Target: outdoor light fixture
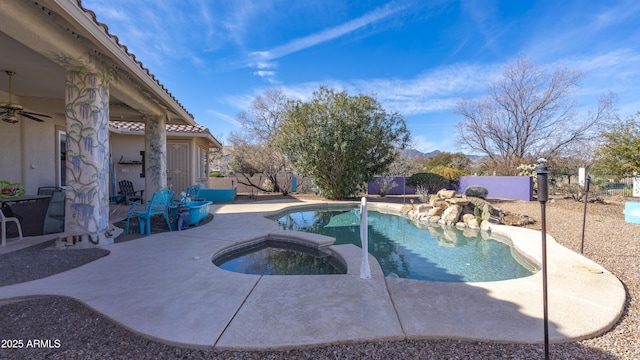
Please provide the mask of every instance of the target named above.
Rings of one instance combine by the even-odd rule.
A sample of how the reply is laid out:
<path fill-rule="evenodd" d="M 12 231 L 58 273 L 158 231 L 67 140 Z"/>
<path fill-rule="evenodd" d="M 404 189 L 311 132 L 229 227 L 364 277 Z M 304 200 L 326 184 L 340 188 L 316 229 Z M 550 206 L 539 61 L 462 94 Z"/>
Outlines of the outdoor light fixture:
<path fill-rule="evenodd" d="M 546 203 L 548 200 L 548 176 L 550 172 L 546 165 L 547 160 L 543 158 L 538 160 L 538 166 L 536 169 L 538 190 L 537 195 L 541 206 L 542 246 L 542 265 L 543 287 L 543 301 L 544 323 L 544 347 L 545 359 L 549 360 L 549 343 L 548 320 L 547 282 L 546 236 Z"/>

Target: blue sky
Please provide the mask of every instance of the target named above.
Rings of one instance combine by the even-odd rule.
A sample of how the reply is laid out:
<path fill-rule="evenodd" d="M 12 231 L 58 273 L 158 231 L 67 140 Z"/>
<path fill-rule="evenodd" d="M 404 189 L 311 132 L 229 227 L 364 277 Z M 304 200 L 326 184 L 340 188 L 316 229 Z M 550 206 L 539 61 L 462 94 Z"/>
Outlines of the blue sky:
<path fill-rule="evenodd" d="M 610 91 L 617 94 L 620 117 L 626 117 L 640 111 L 640 3 L 636 0 L 490 1 L 423 1 L 419 0 L 383 1 L 176 0 L 133 1 L 129 0 L 83 0 L 83 6 L 96 12 L 98 20 L 107 24 L 110 30 L 202 124 L 224 143 L 230 131 L 240 130 L 234 118 L 258 95 L 271 88 L 280 88 L 291 97 L 306 99 L 322 85 L 356 94 L 374 95 L 385 108 L 402 114 L 412 134 L 415 148 L 422 151 L 461 151 L 456 139 L 456 122 L 462 120 L 451 113 L 458 99 L 485 96 L 488 81 L 500 75 L 504 66 L 520 53 L 541 66 L 563 66 L 583 71 L 585 75 L 579 89 L 572 96 L 585 112 L 596 105 L 598 97 Z"/>

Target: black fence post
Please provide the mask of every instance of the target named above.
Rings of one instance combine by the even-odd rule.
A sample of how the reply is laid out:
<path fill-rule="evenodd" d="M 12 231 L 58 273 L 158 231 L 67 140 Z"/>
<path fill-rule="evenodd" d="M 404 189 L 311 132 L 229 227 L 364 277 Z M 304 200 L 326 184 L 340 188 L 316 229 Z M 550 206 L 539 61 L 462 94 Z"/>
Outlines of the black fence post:
<path fill-rule="evenodd" d="M 588 196 L 590 184 L 590 177 L 588 174 L 585 178 L 584 191 L 585 192 L 584 197 L 584 206 L 583 221 L 582 228 L 581 247 L 580 251 L 583 255 L 584 245 L 585 232 L 586 222 L 587 206 L 588 200 Z"/>
<path fill-rule="evenodd" d="M 544 323 L 544 347 L 545 359 L 549 360 L 549 340 L 548 323 L 547 278 L 546 235 L 546 203 L 548 200 L 548 176 L 550 172 L 546 165 L 547 160 L 542 158 L 538 160 L 539 165 L 536 169 L 538 188 L 538 200 L 541 206 L 542 243 L 542 265 L 543 287 L 543 301 Z"/>

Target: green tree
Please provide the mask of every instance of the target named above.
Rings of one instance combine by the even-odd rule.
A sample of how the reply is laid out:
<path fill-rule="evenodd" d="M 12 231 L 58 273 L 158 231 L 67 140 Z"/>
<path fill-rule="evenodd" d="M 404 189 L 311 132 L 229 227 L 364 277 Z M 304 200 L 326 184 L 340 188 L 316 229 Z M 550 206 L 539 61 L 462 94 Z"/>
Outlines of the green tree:
<path fill-rule="evenodd" d="M 448 180 L 450 184 L 459 181 L 461 177 L 465 175 L 465 172 L 459 169 L 445 166 L 441 166 L 443 167 L 437 167 L 430 170 L 434 173 L 442 176 Z"/>
<path fill-rule="evenodd" d="M 595 166 L 598 171 L 604 174 L 616 176 L 620 178 L 633 175 L 640 172 L 640 124 L 638 120 L 640 117 L 640 111 L 633 116 L 628 117 L 626 120 L 614 122 L 602 131 L 601 135 L 605 141 L 596 149 L 595 160 Z"/>
<path fill-rule="evenodd" d="M 321 86 L 308 101 L 293 101 L 285 115 L 277 141 L 277 145 L 291 162 L 292 166 L 296 172 L 313 178 L 315 184 L 321 195 L 331 199 L 347 198 L 355 194 L 365 182 L 372 181 L 375 175 L 384 173 L 397 156 L 396 148 L 404 148 L 408 144 L 409 134 L 402 116 L 396 113 L 388 113 L 374 98 L 365 95 L 349 96 L 345 91 L 339 92 Z"/>
<path fill-rule="evenodd" d="M 437 154 L 426 159 L 424 163 L 424 171 L 429 172 L 434 169 L 444 167 L 457 169 L 466 172 L 470 164 L 470 160 L 468 156 L 459 152 L 457 153 L 441 152 Z"/>

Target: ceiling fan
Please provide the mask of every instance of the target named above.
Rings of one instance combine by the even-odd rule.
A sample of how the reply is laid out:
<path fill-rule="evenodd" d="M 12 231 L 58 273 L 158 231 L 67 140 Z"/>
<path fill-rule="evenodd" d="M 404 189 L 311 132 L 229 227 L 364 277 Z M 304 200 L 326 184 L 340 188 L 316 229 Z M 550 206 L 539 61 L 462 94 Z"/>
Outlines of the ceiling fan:
<path fill-rule="evenodd" d="M 48 118 L 52 117 L 48 115 L 24 111 L 22 105 L 12 102 L 12 78 L 16 72 L 7 70 L 5 71 L 9 78 L 9 102 L 4 104 L 0 104 L 0 116 L 2 116 L 2 120 L 8 123 L 14 124 L 19 121 L 18 115 L 25 117 L 38 122 L 43 122 L 43 120 L 36 117 L 36 116 Z"/>

